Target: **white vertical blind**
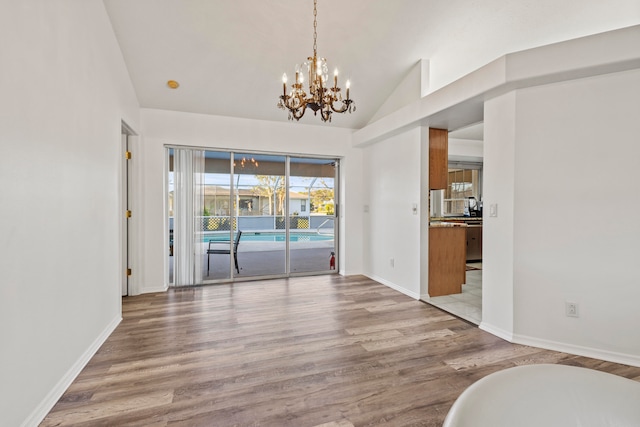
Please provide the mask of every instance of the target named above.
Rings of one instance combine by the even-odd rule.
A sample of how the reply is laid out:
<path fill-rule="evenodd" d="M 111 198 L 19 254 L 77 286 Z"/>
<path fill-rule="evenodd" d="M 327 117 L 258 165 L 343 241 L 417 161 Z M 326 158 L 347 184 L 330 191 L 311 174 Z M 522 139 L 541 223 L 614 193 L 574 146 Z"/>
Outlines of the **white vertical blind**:
<path fill-rule="evenodd" d="M 193 162 L 193 192 L 194 190 L 193 203 L 194 233 L 192 241 L 194 242 L 194 284 L 201 284 L 203 281 L 203 270 L 202 266 L 203 260 L 203 254 L 205 253 L 203 239 L 203 216 L 205 179 L 204 175 L 205 171 L 205 152 L 201 150 L 192 150 Z"/>
<path fill-rule="evenodd" d="M 204 151 L 188 149 L 174 149 L 174 156 L 174 264 L 174 280 L 175 286 L 188 286 L 202 283 L 202 258 L 203 253 L 202 230 L 203 185 L 204 177 Z"/>

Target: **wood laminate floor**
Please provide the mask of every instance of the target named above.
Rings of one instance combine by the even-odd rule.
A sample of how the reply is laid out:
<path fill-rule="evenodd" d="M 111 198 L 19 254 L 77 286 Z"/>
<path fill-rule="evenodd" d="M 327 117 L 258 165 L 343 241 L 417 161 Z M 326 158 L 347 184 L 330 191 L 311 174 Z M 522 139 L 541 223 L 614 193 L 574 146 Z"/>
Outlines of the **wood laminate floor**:
<path fill-rule="evenodd" d="M 412 299 L 362 276 L 343 277 L 332 275 L 180 289 L 123 299 L 123 320 L 44 420 L 42 426 L 313 426 L 336 427 L 383 425 L 394 426 L 440 426 L 457 396 L 470 384 L 490 373 L 517 365 L 539 363 L 557 363 L 588 367 L 640 380 L 640 368 L 512 344 L 504 341 L 434 307 Z"/>

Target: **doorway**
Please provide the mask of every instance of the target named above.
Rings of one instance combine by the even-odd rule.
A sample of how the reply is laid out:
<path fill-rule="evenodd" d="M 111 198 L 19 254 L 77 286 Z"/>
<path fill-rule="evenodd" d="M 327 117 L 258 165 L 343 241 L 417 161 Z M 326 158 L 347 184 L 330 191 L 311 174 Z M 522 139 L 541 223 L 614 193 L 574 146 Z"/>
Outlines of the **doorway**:
<path fill-rule="evenodd" d="M 189 148 L 167 147 L 168 181 L 167 205 L 169 232 L 169 285 L 178 286 L 304 275 L 334 273 L 338 271 L 338 225 L 336 219 L 338 194 L 339 159 L 247 152 L 235 152 L 200 150 L 202 157 L 186 165 L 180 160 L 185 151 L 195 151 Z M 193 194 L 193 200 L 186 200 L 184 194 Z M 192 176 L 190 183 L 185 184 L 186 175 Z M 185 215 L 192 224 L 185 227 Z M 179 275 L 187 269 L 187 277 Z"/>
<path fill-rule="evenodd" d="M 465 278 L 461 288 L 461 292 L 428 298 L 429 303 L 475 324 L 480 324 L 482 319 L 482 277 L 483 271 L 482 260 L 483 219 L 483 124 L 479 123 L 448 133 L 448 167 L 446 188 L 431 192 L 430 203 L 431 220 L 442 222 L 464 223 L 466 242 Z"/>
<path fill-rule="evenodd" d="M 121 204 L 122 208 L 121 233 L 121 295 L 126 296 L 130 294 L 130 278 L 132 273 L 131 262 L 131 244 L 132 228 L 131 219 L 132 213 L 131 198 L 132 164 L 131 166 L 132 153 L 132 138 L 135 134 L 131 128 L 124 122 L 121 122 Z"/>

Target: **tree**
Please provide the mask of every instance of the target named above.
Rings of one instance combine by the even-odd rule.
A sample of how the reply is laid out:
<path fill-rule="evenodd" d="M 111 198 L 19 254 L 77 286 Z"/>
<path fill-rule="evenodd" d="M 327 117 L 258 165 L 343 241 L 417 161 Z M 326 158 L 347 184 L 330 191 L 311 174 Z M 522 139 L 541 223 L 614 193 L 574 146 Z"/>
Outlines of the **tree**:
<path fill-rule="evenodd" d="M 333 214 L 334 208 L 334 192 L 333 188 L 329 188 L 323 181 L 322 183 L 326 187 L 310 191 L 311 203 L 311 212 L 319 212 L 323 211 L 329 214 Z"/>
<path fill-rule="evenodd" d="M 285 192 L 284 185 L 284 176 L 257 175 L 254 177 L 258 180 L 259 185 L 254 186 L 252 190 L 256 195 L 260 196 L 267 197 L 269 201 L 269 216 L 274 214 L 273 209 L 277 199 L 278 205 L 276 208 L 276 214 L 283 215 L 284 205 L 284 196 Z"/>

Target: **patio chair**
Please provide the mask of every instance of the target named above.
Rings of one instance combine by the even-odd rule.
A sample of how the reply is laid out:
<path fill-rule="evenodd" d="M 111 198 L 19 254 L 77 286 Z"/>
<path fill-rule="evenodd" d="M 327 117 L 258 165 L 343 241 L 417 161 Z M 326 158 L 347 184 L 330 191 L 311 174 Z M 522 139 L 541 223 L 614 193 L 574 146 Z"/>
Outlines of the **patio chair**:
<path fill-rule="evenodd" d="M 221 254 L 228 255 L 232 254 L 231 253 L 230 249 L 217 249 L 211 246 L 216 244 L 225 243 L 225 241 L 214 240 L 210 240 L 209 245 L 207 251 L 207 273 L 209 273 L 210 267 L 210 255 Z M 238 230 L 233 245 L 233 255 L 235 267 L 238 274 L 239 274 L 239 268 L 238 261 L 237 252 L 242 231 Z"/>

